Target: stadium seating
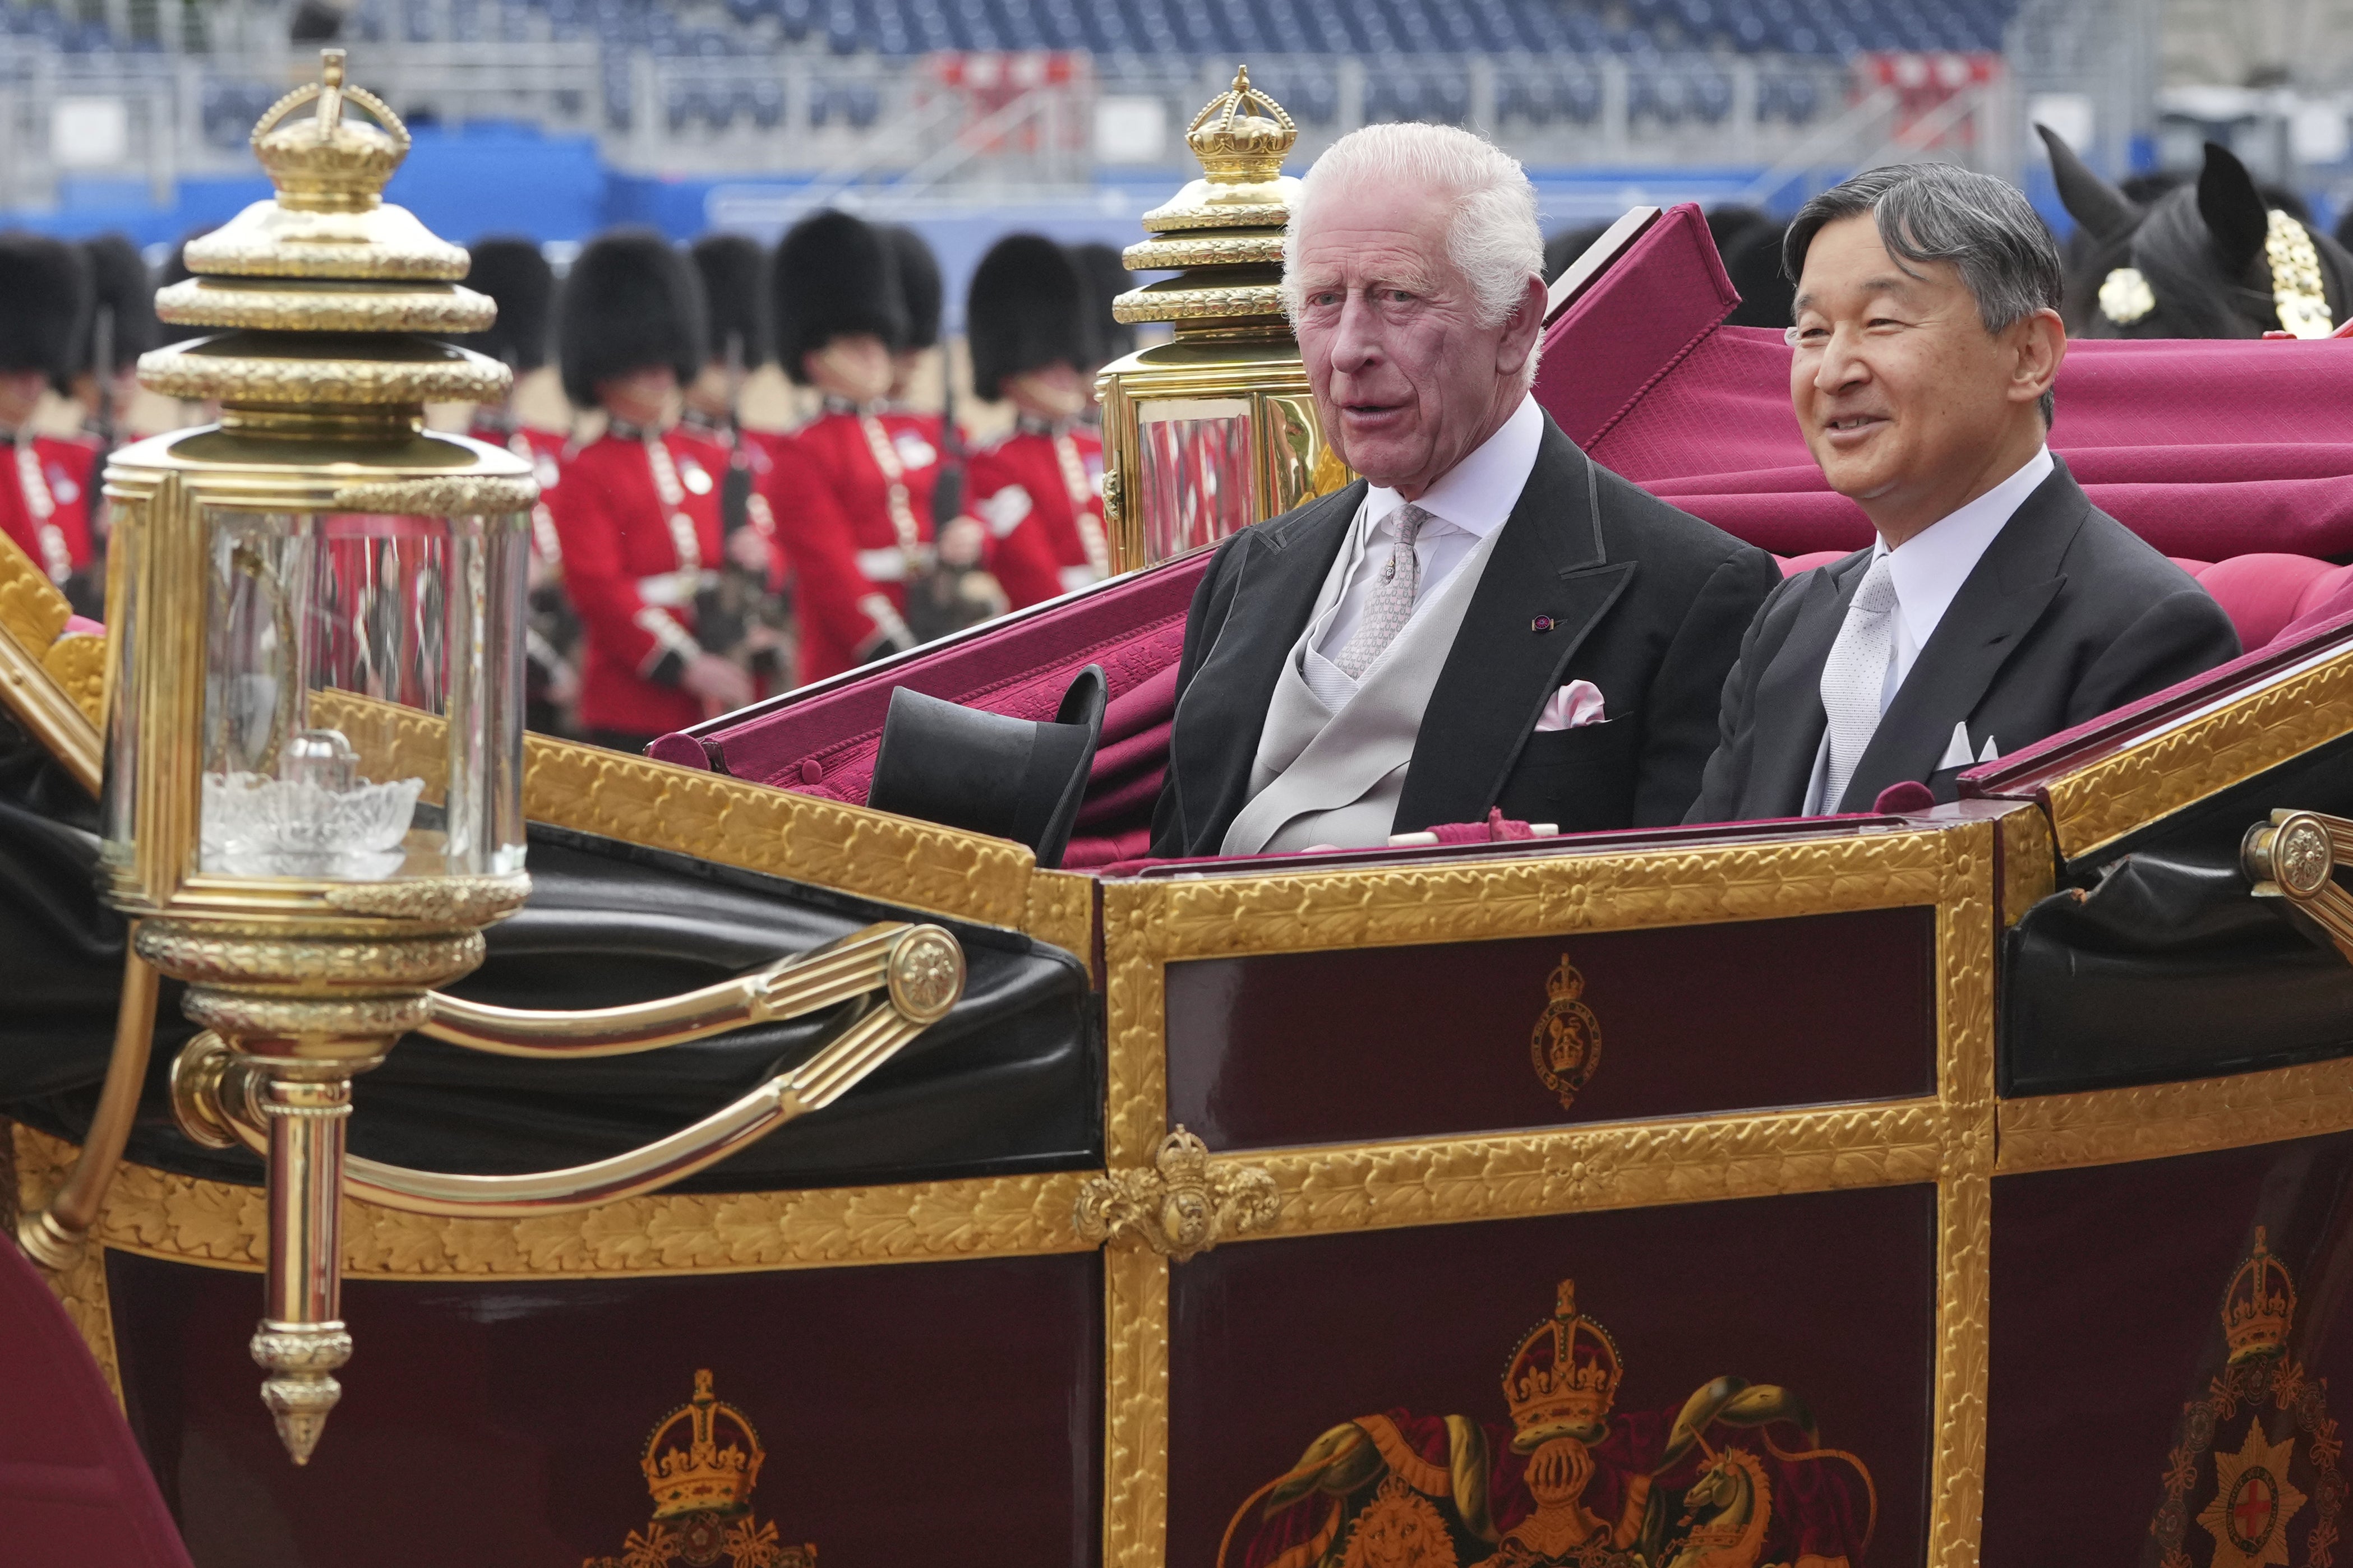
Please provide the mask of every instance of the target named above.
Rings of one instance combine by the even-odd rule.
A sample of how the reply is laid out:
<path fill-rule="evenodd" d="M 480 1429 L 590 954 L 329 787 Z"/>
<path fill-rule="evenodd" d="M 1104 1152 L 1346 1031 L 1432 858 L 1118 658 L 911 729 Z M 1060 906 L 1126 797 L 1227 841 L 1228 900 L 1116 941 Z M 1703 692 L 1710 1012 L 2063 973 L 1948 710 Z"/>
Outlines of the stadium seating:
<path fill-rule="evenodd" d="M 786 110 L 779 88 L 720 63 L 774 57 L 780 49 L 834 57 L 907 58 L 936 51 L 1088 51 L 1108 89 L 1187 58 L 1263 60 L 1262 81 L 1307 125 L 1330 126 L 1342 111 L 1336 64 L 1345 58 L 1363 62 L 1365 118 L 1463 122 L 1472 111 L 1472 57 L 1493 62 L 1495 117 L 1531 127 L 1594 125 L 1605 111 L 1604 57 L 1623 60 L 1629 116 L 1662 127 L 1721 125 L 1736 106 L 1727 56 L 1761 56 L 1757 104 L 1761 119 L 1804 124 L 1829 108 L 1818 69 L 1770 68 L 1774 57 L 1797 64 L 1871 50 L 1998 50 L 2018 0 L 731 0 L 691 8 L 679 0 L 358 0 L 345 32 L 355 43 L 596 43 L 604 61 L 598 94 L 606 124 L 626 129 L 634 112 L 629 60 L 638 50 L 670 64 L 658 110 L 672 125 L 776 127 Z M 25 37 L 76 56 L 132 51 L 100 23 L 69 20 L 70 9 L 0 0 L 0 35 Z M 214 79 L 206 87 L 201 120 L 207 141 L 232 147 L 274 95 L 269 87 Z M 870 128 L 884 110 L 871 85 L 821 77 L 807 108 L 812 127 Z"/>

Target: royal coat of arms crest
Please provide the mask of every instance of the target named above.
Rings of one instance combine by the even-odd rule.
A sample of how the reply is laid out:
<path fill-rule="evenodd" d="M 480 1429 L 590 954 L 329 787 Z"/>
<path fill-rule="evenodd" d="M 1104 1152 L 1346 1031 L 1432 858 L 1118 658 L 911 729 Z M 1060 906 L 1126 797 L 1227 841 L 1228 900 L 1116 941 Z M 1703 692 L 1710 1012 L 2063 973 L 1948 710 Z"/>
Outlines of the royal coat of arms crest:
<path fill-rule="evenodd" d="M 744 1412 L 716 1397 L 711 1371 L 697 1371 L 692 1398 L 657 1422 L 639 1463 L 655 1507 L 645 1530 L 630 1531 L 619 1555 L 586 1558 L 582 1568 L 712 1568 L 723 1560 L 729 1568 L 817 1568 L 817 1547 L 782 1542 L 775 1522 L 762 1523 L 751 1509 L 750 1498 L 765 1458 L 756 1432 Z"/>
<path fill-rule="evenodd" d="M 1584 1089 L 1598 1066 L 1601 1050 L 1601 1030 L 1596 1015 L 1582 999 L 1586 980 L 1565 953 L 1547 982 L 1549 1003 L 1535 1026 L 1530 1047 L 1533 1064 L 1538 1079 L 1558 1097 L 1564 1109 L 1572 1108 L 1577 1094 Z"/>
<path fill-rule="evenodd" d="M 2295 1281 L 2285 1263 L 2269 1249 L 2267 1229 L 2258 1226 L 2252 1248 L 2226 1289 L 2221 1315 L 2228 1360 L 2203 1399 L 2186 1404 L 2163 1479 L 2164 1499 L 2151 1525 L 2160 1568 L 2333 1568 L 2348 1484 L 2339 1468 L 2342 1447 L 2336 1420 L 2327 1414 L 2326 1379 L 2309 1377 L 2287 1350 L 2297 1306 Z"/>
<path fill-rule="evenodd" d="M 1361 1416 L 1324 1432 L 1292 1468 L 1247 1497 L 1227 1528 L 1216 1568 L 1846 1568 L 1860 1563 L 1876 1523 L 1876 1489 L 1862 1458 L 1821 1444 L 1805 1403 L 1792 1391 L 1725 1375 L 1699 1387 L 1676 1412 L 1613 1412 L 1623 1366 L 1612 1334 L 1578 1308 L 1573 1279 L 1560 1281 L 1555 1314 L 1522 1337 L 1501 1380 L 1509 1426 L 1459 1415 L 1419 1417 L 1401 1409 Z"/>

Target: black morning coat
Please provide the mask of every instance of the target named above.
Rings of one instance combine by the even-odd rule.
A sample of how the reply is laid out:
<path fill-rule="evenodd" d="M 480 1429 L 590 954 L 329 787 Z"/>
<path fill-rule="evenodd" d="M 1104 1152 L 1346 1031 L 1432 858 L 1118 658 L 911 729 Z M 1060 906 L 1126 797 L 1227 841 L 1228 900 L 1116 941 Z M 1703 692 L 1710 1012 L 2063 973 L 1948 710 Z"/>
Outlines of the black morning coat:
<path fill-rule="evenodd" d="M 1970 572 L 1889 705 L 1835 810 L 1869 811 L 1882 790 L 1903 780 L 1925 782 L 1940 802 L 1955 799 L 1960 766 L 1943 766 L 1957 723 L 1965 723 L 1971 757 L 1981 756 L 1989 741 L 2004 755 L 2236 658 L 2241 647 L 2230 617 L 2196 581 L 2112 517 L 2094 507 L 2062 459 L 2053 472 L 2026 498 Z M 1873 554 L 1869 549 L 1784 581 L 1758 612 L 1722 693 L 1719 743 L 1687 820 L 1696 823 L 1799 816 L 1827 721 L 1820 690 L 1823 668 Z"/>
<path fill-rule="evenodd" d="M 1715 699 L 1754 611 L 1778 578 L 1773 559 L 1591 463 L 1547 416 L 1535 465 L 1493 551 L 1425 710 L 1391 831 L 1484 820 L 1490 809 L 1572 832 L 1677 823 L 1694 798 L 1713 742 Z M 1283 661 L 1301 637 L 1368 487 L 1361 480 L 1225 540 L 1197 590 L 1187 618 L 1166 777 L 1155 809 L 1152 853 L 1160 857 L 1215 855 L 1245 799 L 1262 727 Z M 1554 692 L 1574 679 L 1588 680 L 1602 693 L 1607 721 L 1539 735 L 1533 727 Z"/>

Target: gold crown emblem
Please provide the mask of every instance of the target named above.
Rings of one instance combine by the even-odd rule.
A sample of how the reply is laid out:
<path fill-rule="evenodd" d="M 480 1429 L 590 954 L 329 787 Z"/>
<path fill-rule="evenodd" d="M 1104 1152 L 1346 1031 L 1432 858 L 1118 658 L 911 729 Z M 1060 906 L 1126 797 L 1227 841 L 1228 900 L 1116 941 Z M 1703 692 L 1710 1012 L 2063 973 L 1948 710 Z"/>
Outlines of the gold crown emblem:
<path fill-rule="evenodd" d="M 2284 1346 L 2293 1324 L 2296 1299 L 2292 1278 L 2286 1267 L 2268 1250 L 2265 1227 L 2257 1226 L 2253 1250 L 2241 1265 L 2227 1289 L 2221 1313 L 2232 1363 L 2279 1352 Z"/>
<path fill-rule="evenodd" d="M 1550 999 L 1555 1002 L 1573 1001 L 1580 997 L 1585 986 L 1585 979 L 1565 953 L 1547 981 L 1547 989 Z"/>
<path fill-rule="evenodd" d="M 383 189 L 409 150 L 411 139 L 398 115 L 366 89 L 344 84 L 344 50 L 323 49 L 321 80 L 294 89 L 275 103 L 256 124 L 250 142 L 278 192 L 279 205 L 290 209 L 315 211 L 365 211 L 379 205 Z M 287 116 L 314 100 L 318 107 L 311 120 L 290 121 Z M 378 122 L 373 126 L 346 117 L 345 109 L 355 104 Z"/>
<path fill-rule="evenodd" d="M 655 1507 L 652 1518 L 658 1521 L 691 1512 L 736 1512 L 746 1507 L 765 1456 L 752 1425 L 740 1410 L 715 1398 L 710 1370 L 696 1371 L 693 1398 L 664 1417 L 648 1441 L 641 1465 Z M 721 1447 L 717 1429 L 723 1418 L 731 1425 L 737 1439 Z M 687 1423 L 683 1447 L 672 1442 L 672 1435 L 681 1423 Z"/>
<path fill-rule="evenodd" d="M 1252 184 L 1275 179 L 1298 134 L 1294 121 L 1274 100 L 1250 85 L 1246 65 L 1239 68 L 1232 86 L 1203 108 L 1191 123 L 1185 138 L 1212 184 Z"/>
<path fill-rule="evenodd" d="M 1518 1433 L 1514 1447 L 1560 1430 L 1588 1442 L 1600 1439 L 1623 1371 L 1614 1341 L 1601 1325 L 1581 1315 L 1577 1309 L 1573 1279 L 1559 1282 L 1555 1317 L 1533 1329 L 1519 1344 L 1503 1379 L 1503 1389 Z"/>

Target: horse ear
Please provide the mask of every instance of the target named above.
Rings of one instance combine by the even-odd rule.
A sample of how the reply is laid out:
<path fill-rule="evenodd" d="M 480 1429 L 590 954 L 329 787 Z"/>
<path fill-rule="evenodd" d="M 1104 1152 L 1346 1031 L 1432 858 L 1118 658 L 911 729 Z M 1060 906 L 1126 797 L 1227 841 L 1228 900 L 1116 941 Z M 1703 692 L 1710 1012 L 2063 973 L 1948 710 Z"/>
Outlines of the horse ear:
<path fill-rule="evenodd" d="M 2264 247 L 2269 216 L 2259 189 L 2242 163 L 2228 149 L 2211 141 L 2205 144 L 2205 159 L 2198 184 L 2198 204 L 2228 274 L 2234 279 L 2246 271 Z"/>
<path fill-rule="evenodd" d="M 2088 166 L 2059 134 L 2039 122 L 2034 126 L 2047 147 L 2060 197 L 2066 210 L 2094 239 L 2105 243 L 2129 232 L 2143 217 L 2142 210 L 2118 189 Z"/>

